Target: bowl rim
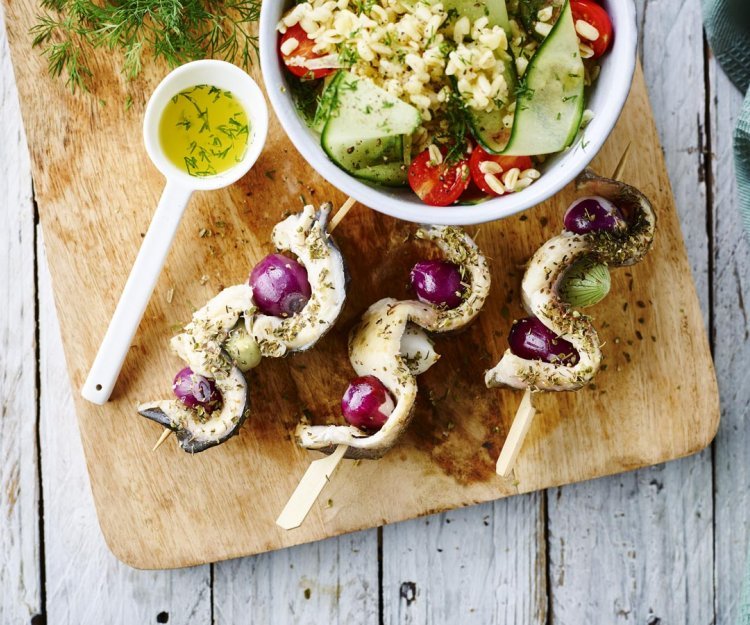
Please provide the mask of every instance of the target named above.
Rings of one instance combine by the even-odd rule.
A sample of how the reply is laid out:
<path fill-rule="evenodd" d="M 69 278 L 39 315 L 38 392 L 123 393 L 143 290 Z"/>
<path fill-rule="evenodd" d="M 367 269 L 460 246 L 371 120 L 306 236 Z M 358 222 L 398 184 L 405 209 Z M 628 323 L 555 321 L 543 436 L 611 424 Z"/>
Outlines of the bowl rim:
<path fill-rule="evenodd" d="M 511 216 L 547 200 L 576 178 L 598 153 L 614 127 L 627 100 L 636 66 L 637 34 L 635 0 L 605 0 L 604 4 L 612 20 L 615 32 L 612 46 L 602 64 L 602 71 L 593 89 L 606 89 L 607 106 L 596 110 L 593 118 L 572 146 L 548 159 L 543 175 L 532 185 L 520 192 L 490 199 L 475 205 L 428 206 L 415 197 L 406 200 L 390 188 L 373 186 L 358 180 L 333 163 L 320 146 L 320 142 L 299 115 L 293 102 L 277 48 L 279 36 L 276 27 L 286 4 L 281 0 L 262 3 L 259 24 L 259 41 L 261 72 L 272 108 L 289 139 L 310 166 L 332 185 L 361 203 L 377 211 L 406 221 L 447 225 L 466 225 L 483 223 Z M 602 75 L 608 78 L 602 83 Z"/>

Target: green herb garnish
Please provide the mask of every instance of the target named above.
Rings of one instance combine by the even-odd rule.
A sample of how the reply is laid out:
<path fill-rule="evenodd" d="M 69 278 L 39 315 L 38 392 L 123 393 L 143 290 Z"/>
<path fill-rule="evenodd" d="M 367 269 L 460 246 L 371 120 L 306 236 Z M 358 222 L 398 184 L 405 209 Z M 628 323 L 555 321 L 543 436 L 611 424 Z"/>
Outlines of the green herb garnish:
<path fill-rule="evenodd" d="M 67 84 L 74 92 L 78 89 L 87 90 L 93 74 L 86 58 L 93 48 L 107 48 L 122 54 L 121 71 L 130 80 L 140 73 L 145 54 L 164 60 L 172 67 L 197 59 L 216 57 L 236 62 L 248 68 L 257 52 L 257 37 L 254 26 L 259 16 L 260 0 L 105 0 L 98 4 L 91 0 L 41 0 L 41 6 L 46 12 L 37 16 L 37 23 L 32 27 L 33 43 L 47 57 L 49 72 L 54 76 L 65 75 Z"/>
<path fill-rule="evenodd" d="M 469 128 L 467 120 L 468 115 L 464 103 L 461 99 L 455 92 L 451 91 L 450 96 L 446 102 L 446 118 L 448 122 L 448 127 L 446 131 L 439 135 L 440 141 L 448 146 L 448 151 L 443 159 L 448 163 L 455 162 L 463 157 L 467 149 L 466 137 L 469 133 Z"/>

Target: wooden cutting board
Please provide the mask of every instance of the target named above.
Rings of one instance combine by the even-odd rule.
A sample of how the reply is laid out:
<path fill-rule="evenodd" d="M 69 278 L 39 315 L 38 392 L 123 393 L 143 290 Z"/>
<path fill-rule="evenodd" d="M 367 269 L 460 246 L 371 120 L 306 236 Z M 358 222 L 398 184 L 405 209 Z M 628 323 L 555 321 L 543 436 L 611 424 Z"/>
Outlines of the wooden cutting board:
<path fill-rule="evenodd" d="M 223 287 L 245 280 L 252 265 L 272 248 L 268 239 L 274 223 L 306 201 L 343 203 L 344 198 L 304 163 L 273 118 L 268 143 L 254 170 L 230 189 L 194 196 L 110 403 L 102 407 L 87 403 L 78 394 L 121 291 L 164 183 L 143 149 L 140 130 L 145 100 L 167 69 L 151 66 L 136 83 L 126 83 L 112 66 L 110 54 L 96 54 L 92 62 L 99 77 L 92 94 L 72 96 L 60 80 L 51 80 L 27 33 L 37 8 L 28 0 L 5 0 L 8 30 L 34 170 L 35 190 L 91 483 L 103 533 L 115 556 L 138 568 L 179 567 L 257 553 L 453 508 L 641 467 L 694 453 L 708 445 L 718 428 L 719 408 L 715 374 L 641 70 L 617 128 L 593 164 L 598 172 L 610 174 L 629 140 L 635 145 L 623 177 L 652 198 L 659 220 L 656 243 L 644 263 L 613 271 L 612 293 L 592 311 L 605 344 L 605 368 L 590 387 L 577 393 L 542 395 L 538 400 L 539 411 L 518 462 L 515 481 L 499 479 L 493 467 L 522 393 L 484 388 L 483 373 L 503 352 L 512 318 L 522 315 L 518 291 L 524 263 L 543 241 L 560 231 L 563 211 L 576 194 L 570 187 L 543 205 L 503 221 L 470 230 L 492 264 L 493 290 L 479 321 L 461 335 L 435 340 L 443 359 L 419 379 L 420 393 L 416 416 L 407 437 L 381 461 L 344 462 L 301 528 L 286 533 L 273 523 L 310 461 L 320 456 L 297 448 L 290 434 L 303 413 L 321 422 L 339 414 L 337 405 L 352 373 L 346 354 L 347 332 L 370 303 L 386 295 L 404 299 L 410 264 L 430 250 L 410 239 L 415 227 L 356 206 L 335 233 L 353 276 L 348 301 L 337 327 L 313 351 L 283 360 L 267 360 L 250 374 L 253 413 L 240 434 L 224 445 L 191 457 L 171 440 L 155 453 L 150 450 L 161 428 L 135 414 L 138 401 L 169 396 L 172 376 L 183 365 L 168 349 L 168 337 L 200 306 Z M 126 93 L 133 93 L 133 106 L 125 110 Z"/>

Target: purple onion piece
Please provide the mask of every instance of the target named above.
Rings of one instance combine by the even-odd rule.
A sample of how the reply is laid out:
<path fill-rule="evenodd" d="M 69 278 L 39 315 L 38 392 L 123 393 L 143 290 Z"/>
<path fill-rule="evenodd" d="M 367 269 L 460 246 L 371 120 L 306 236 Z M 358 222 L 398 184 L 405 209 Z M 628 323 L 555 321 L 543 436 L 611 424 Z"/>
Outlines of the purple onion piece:
<path fill-rule="evenodd" d="M 253 298 L 256 305 L 263 314 L 279 317 L 289 317 L 301 312 L 311 297 L 311 288 L 305 267 L 295 260 L 279 253 L 266 256 L 253 268 L 249 278 L 249 283 L 253 290 Z"/>
<path fill-rule="evenodd" d="M 379 379 L 371 375 L 356 378 L 351 381 L 342 399 L 341 406 L 344 417 L 349 424 L 368 432 L 375 432 L 381 429 L 395 408 L 395 403 L 390 393 Z"/>
<path fill-rule="evenodd" d="M 173 381 L 173 390 L 176 397 L 186 406 L 193 409 L 202 409 L 209 414 L 221 406 L 222 400 L 221 395 L 215 385 L 214 381 L 201 375 L 194 373 L 190 367 L 186 367 L 178 372 Z"/>
<path fill-rule="evenodd" d="M 455 308 L 461 304 L 466 287 L 462 282 L 461 272 L 458 266 L 447 261 L 439 260 L 429 260 L 416 263 L 410 273 L 410 280 L 412 288 L 420 301 L 434 305 L 450 308 Z"/>
<path fill-rule="evenodd" d="M 541 360 L 545 362 L 570 366 L 575 365 L 579 359 L 579 355 L 571 343 L 559 337 L 538 319 L 534 317 L 527 317 L 514 322 L 509 334 L 508 340 L 512 353 L 519 357 L 530 360 Z"/>
<path fill-rule="evenodd" d="M 564 225 L 565 229 L 576 234 L 584 234 L 596 231 L 616 231 L 625 226 L 625 221 L 621 211 L 607 199 L 599 196 L 589 196 L 578 199 L 571 204 L 564 216 Z"/>

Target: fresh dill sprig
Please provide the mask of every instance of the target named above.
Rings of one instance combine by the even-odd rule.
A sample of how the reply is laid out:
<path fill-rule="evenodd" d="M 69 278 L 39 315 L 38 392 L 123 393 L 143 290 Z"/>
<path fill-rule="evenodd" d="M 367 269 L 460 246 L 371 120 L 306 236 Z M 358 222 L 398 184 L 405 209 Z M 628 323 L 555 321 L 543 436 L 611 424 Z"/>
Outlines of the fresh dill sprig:
<path fill-rule="evenodd" d="M 439 135 L 440 141 L 448 147 L 448 151 L 444 158 L 450 163 L 460 159 L 465 155 L 467 148 L 466 137 L 469 135 L 468 116 L 465 105 L 461 98 L 452 90 L 450 96 L 446 102 L 446 118 L 448 123 L 447 130 Z"/>
<path fill-rule="evenodd" d="M 93 74 L 87 60 L 88 54 L 95 47 L 121 52 L 121 72 L 131 80 L 141 72 L 145 57 L 151 55 L 173 67 L 192 60 L 207 58 L 221 58 L 249 68 L 257 54 L 257 36 L 255 26 L 259 16 L 260 0 L 105 0 L 97 4 L 91 0 L 42 0 L 41 5 L 45 12 L 37 16 L 37 21 L 30 31 L 34 44 L 47 57 L 49 71 L 54 76 L 65 76 L 66 83 L 74 92 L 78 89 L 87 90 Z"/>
<path fill-rule="evenodd" d="M 534 97 L 535 90 L 529 87 L 527 83 L 527 78 L 525 75 L 518 83 L 515 90 L 515 96 L 517 100 L 526 99 L 530 100 Z"/>
<path fill-rule="evenodd" d="M 316 80 L 304 80 L 295 76 L 290 75 L 288 78 L 289 89 L 293 97 L 293 100 L 298 111 L 308 123 L 315 123 L 317 113 L 320 109 L 319 104 L 323 92 L 321 82 Z"/>

